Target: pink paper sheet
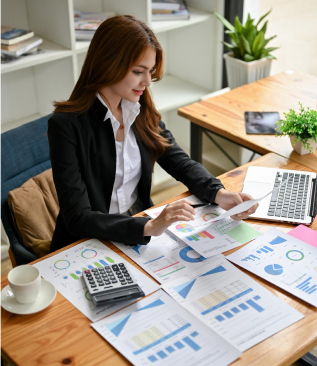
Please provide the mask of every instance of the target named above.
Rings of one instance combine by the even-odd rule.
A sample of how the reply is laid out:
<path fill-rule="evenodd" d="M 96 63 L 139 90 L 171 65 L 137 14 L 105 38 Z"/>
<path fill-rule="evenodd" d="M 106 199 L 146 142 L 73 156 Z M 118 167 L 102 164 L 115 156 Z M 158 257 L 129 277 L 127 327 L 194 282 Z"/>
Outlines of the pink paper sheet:
<path fill-rule="evenodd" d="M 315 247 L 317 247 L 317 231 L 315 231 L 303 225 L 300 225 L 288 232 L 288 234 L 305 242 Z"/>

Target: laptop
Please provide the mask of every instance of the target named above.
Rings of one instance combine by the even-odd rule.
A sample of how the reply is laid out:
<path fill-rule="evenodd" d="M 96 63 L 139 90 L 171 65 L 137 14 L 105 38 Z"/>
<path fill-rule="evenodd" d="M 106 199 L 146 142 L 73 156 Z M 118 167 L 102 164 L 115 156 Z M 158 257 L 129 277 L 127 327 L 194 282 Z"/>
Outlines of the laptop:
<path fill-rule="evenodd" d="M 273 188 L 280 187 L 272 193 L 259 202 L 259 206 L 255 213 L 249 216 L 250 218 L 274 221 L 279 221 L 297 224 L 311 224 L 316 216 L 317 210 L 317 181 L 315 172 L 311 172 L 252 166 L 248 168 L 244 183 L 242 192 L 250 194 L 254 199 L 259 198 L 270 192 Z M 288 180 L 285 184 L 281 186 L 282 182 Z"/>

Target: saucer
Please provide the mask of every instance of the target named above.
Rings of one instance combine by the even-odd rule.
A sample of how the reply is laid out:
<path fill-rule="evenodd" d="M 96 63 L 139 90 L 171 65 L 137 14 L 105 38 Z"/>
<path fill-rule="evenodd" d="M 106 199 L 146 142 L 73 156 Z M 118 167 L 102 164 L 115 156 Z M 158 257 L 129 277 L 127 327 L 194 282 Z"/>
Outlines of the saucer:
<path fill-rule="evenodd" d="M 53 284 L 47 281 L 42 278 L 41 280 L 40 291 L 36 301 L 32 303 L 28 304 L 21 304 L 17 302 L 9 285 L 4 288 L 1 293 L 1 306 L 6 310 L 12 313 L 24 315 L 29 314 L 33 314 L 43 310 L 51 304 L 54 300 L 56 296 L 56 290 Z"/>

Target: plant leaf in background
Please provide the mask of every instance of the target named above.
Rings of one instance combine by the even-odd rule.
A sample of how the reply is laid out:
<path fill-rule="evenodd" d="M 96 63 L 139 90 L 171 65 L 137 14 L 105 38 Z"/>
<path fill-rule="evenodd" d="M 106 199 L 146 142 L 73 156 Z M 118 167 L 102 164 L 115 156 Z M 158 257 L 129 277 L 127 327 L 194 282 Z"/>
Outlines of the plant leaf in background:
<path fill-rule="evenodd" d="M 284 119 L 277 122 L 277 128 L 281 134 L 275 136 L 295 136 L 294 144 L 298 141 L 302 142 L 305 149 L 308 149 L 311 153 L 313 152 L 309 140 L 312 139 L 317 143 L 317 111 L 308 107 L 305 108 L 301 103 L 299 103 L 300 109 L 297 114 L 294 109 L 290 109 L 288 113 L 284 112 Z"/>
<path fill-rule="evenodd" d="M 280 47 L 273 47 L 265 48 L 266 46 L 275 36 L 265 39 L 265 35 L 268 24 L 267 20 L 262 27 L 258 29 L 259 24 L 267 17 L 272 10 L 272 9 L 262 16 L 256 24 L 254 24 L 255 20 L 251 18 L 249 13 L 245 25 L 242 25 L 238 16 L 236 16 L 233 25 L 216 12 L 215 15 L 228 30 L 224 32 L 230 36 L 230 44 L 226 42 L 222 42 L 225 46 L 233 52 L 233 56 L 244 61 L 249 62 L 263 58 L 276 59 L 270 52 L 272 52 Z"/>

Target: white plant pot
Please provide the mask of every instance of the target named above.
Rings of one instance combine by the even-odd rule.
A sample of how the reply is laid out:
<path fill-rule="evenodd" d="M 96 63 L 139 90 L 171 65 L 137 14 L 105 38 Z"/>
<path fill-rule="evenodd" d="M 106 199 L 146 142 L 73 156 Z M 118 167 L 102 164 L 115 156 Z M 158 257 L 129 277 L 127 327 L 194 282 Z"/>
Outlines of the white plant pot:
<path fill-rule="evenodd" d="M 261 79 L 266 77 L 270 75 L 270 71 L 271 67 L 272 59 L 267 59 L 265 58 L 258 60 L 247 62 L 232 57 L 233 53 L 232 52 L 224 54 L 224 57 L 226 65 L 226 69 L 228 82 L 230 89 L 233 89 L 238 87 Z"/>
<path fill-rule="evenodd" d="M 302 142 L 297 141 L 294 147 L 295 136 L 290 136 L 290 140 L 293 148 L 298 154 L 303 155 L 309 154 L 311 152 L 307 149 L 305 149 L 302 143 Z M 313 151 L 317 148 L 317 143 L 312 139 L 309 140 L 310 146 L 311 146 Z"/>

